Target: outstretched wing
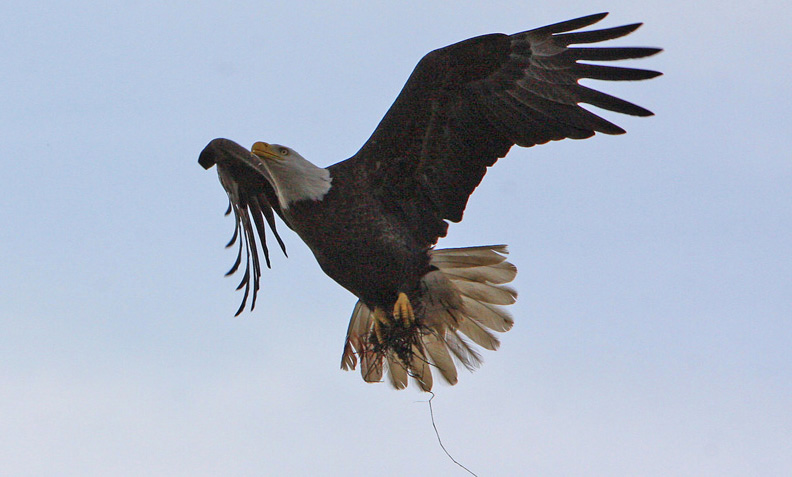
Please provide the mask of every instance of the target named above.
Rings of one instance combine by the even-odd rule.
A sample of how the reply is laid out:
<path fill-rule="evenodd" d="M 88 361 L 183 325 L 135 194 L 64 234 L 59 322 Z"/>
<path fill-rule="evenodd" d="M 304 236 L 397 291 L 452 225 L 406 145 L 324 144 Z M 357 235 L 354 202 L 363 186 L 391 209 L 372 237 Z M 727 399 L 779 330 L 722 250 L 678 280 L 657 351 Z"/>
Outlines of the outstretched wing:
<path fill-rule="evenodd" d="M 659 52 L 658 48 L 606 47 L 568 47 L 573 44 L 589 44 L 621 37 L 636 30 L 640 23 L 592 31 L 572 32 L 600 21 L 608 13 L 601 13 L 512 35 L 492 34 L 473 38 L 429 53 L 418 64 L 398 97 L 368 141 L 355 156 L 332 167 L 344 168 L 367 178 L 376 193 L 413 228 L 417 237 L 430 245 L 447 232 L 447 220 L 460 222 L 469 196 L 481 181 L 486 171 L 515 144 L 526 147 L 566 138 L 583 139 L 600 132 L 607 134 L 623 134 L 624 129 L 580 107 L 579 102 L 634 116 L 650 116 L 651 112 L 639 106 L 578 84 L 584 78 L 603 80 L 644 80 L 661 74 L 655 71 L 581 63 L 580 60 L 607 61 L 646 57 Z"/>
<path fill-rule="evenodd" d="M 265 221 L 270 228 L 284 254 L 286 254 L 285 246 L 277 231 L 273 211 L 283 218 L 275 190 L 262 174 L 251 165 L 260 160 L 248 150 L 228 139 L 214 139 L 204 149 L 200 155 L 199 162 L 206 170 L 216 164 L 220 181 L 229 198 L 229 205 L 225 214 L 229 215 L 233 210 L 235 218 L 235 228 L 232 238 L 225 247 L 230 247 L 238 242 L 238 253 L 235 262 L 225 276 L 235 273 L 241 265 L 243 248 L 246 254 L 244 274 L 236 290 L 244 288 L 243 300 L 235 315 L 239 315 L 244 309 L 252 287 L 251 311 L 255 306 L 260 278 L 260 262 L 254 229 L 256 230 L 267 268 L 271 267 L 265 232 L 266 228 Z"/>

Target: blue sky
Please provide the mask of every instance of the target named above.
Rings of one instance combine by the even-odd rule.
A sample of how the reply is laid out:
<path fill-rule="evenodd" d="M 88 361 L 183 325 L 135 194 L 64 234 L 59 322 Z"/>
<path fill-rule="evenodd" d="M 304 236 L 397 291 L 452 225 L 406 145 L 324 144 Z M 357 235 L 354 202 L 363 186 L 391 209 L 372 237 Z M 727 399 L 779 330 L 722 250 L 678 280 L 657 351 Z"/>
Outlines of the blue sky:
<path fill-rule="evenodd" d="M 209 2 L 7 2 L 0 6 L 0 122 L 2 129 L 0 228 L 0 318 L 0 475 L 464 475 L 441 451 L 433 434 L 425 394 L 363 383 L 358 374 L 338 370 L 346 325 L 356 299 L 323 274 L 306 247 L 291 232 L 283 232 L 290 258 L 274 257 L 255 312 L 232 318 L 240 297 L 224 274 L 235 254 L 222 248 L 234 227 L 217 176 L 197 166 L 198 153 L 211 138 L 227 137 L 247 146 L 259 139 L 288 145 L 321 166 L 352 155 L 371 133 L 423 53 L 477 34 L 523 30 L 600 11 L 610 11 L 605 27 L 644 20 L 646 26 L 617 44 L 665 47 L 664 54 L 629 64 L 666 73 L 649 82 L 595 85 L 651 109 L 658 115 L 644 120 L 603 113 L 629 133 L 514 150 L 489 173 L 441 247 L 507 243 L 518 269 L 515 326 L 475 374 L 461 373 L 458 386 L 436 386 L 435 414 L 445 445 L 456 458 L 479 475 L 787 475 L 792 473 L 792 171 L 788 46 L 792 13 L 784 2 L 611 2 L 422 2 L 420 6 L 396 2 L 235 2 L 232 6 Z"/>

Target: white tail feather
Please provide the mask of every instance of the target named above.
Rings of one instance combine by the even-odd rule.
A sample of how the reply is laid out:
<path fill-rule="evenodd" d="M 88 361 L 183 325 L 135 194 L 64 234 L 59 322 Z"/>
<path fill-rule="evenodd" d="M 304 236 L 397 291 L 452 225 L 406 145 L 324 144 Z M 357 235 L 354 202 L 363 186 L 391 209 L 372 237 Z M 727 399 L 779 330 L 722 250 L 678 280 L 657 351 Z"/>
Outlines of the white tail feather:
<path fill-rule="evenodd" d="M 409 367 L 410 373 L 423 391 L 430 391 L 433 385 L 433 381 L 430 366 L 423 351 L 424 344 L 422 342 L 419 347 L 418 345 L 413 345 Z"/>
<path fill-rule="evenodd" d="M 506 245 L 498 245 L 494 246 L 484 246 L 461 248 L 454 248 L 434 250 L 430 251 L 431 259 L 432 264 L 442 269 L 455 268 L 464 268 L 496 265 L 505 261 L 505 256 L 508 252 Z"/>
<path fill-rule="evenodd" d="M 453 280 L 466 280 L 474 282 L 497 284 L 503 284 L 511 282 L 517 274 L 517 270 L 515 266 L 508 262 L 501 262 L 503 263 L 493 265 L 485 266 L 462 268 L 444 268 L 443 272 Z"/>
<path fill-rule="evenodd" d="M 456 384 L 458 380 L 456 367 L 445 342 L 440 340 L 436 335 L 431 333 L 424 336 L 424 345 L 431 360 L 434 365 L 439 370 L 445 381 L 452 385 Z"/>
<path fill-rule="evenodd" d="M 480 354 L 463 338 L 455 331 L 449 331 L 445 336 L 445 343 L 456 359 L 470 371 L 477 369 L 481 364 L 482 360 Z"/>
<path fill-rule="evenodd" d="M 379 382 L 382 380 L 383 370 L 383 356 L 380 354 L 375 352 L 370 344 L 366 343 L 365 342 L 363 350 L 359 352 L 361 359 L 361 374 L 365 382 Z"/>
<path fill-rule="evenodd" d="M 477 301 L 468 297 L 463 297 L 463 302 L 468 316 L 484 326 L 499 332 L 505 332 L 511 329 L 514 323 L 513 319 L 509 313 L 499 306 L 495 306 Z"/>
<path fill-rule="evenodd" d="M 408 376 L 406 367 L 397 356 L 395 352 L 390 349 L 386 354 L 388 366 L 388 373 L 391 385 L 396 389 L 402 389 L 406 387 L 408 382 Z"/>
<path fill-rule="evenodd" d="M 342 357 L 342 362 L 341 367 L 345 370 L 354 370 L 357 364 L 357 356 L 355 350 L 363 350 L 363 340 L 371 326 L 372 320 L 372 314 L 369 308 L 363 302 L 359 301 L 356 304 L 350 319 L 344 351 Z"/>
<path fill-rule="evenodd" d="M 458 329 L 478 345 L 493 351 L 497 350 L 500 344 L 498 338 L 493 335 L 475 321 L 475 320 L 465 317 L 465 319 L 461 320 Z"/>
<path fill-rule="evenodd" d="M 478 345 L 491 350 L 498 349 L 499 340 L 491 331 L 506 332 L 513 326 L 513 318 L 500 306 L 514 304 L 517 296 L 516 290 L 504 285 L 514 279 L 517 272 L 516 267 L 506 261 L 507 247 L 502 245 L 434 250 L 430 251 L 430 263 L 438 269 L 425 275 L 422 280 L 422 294 L 418 297 L 410 297 L 416 314 L 415 340 L 406 362 L 394 350 L 376 351 L 372 340 L 374 323 L 372 310 L 359 301 L 351 316 L 341 366 L 344 370 L 355 369 L 359 355 L 363 379 L 368 382 L 381 381 L 386 362 L 389 380 L 396 389 L 406 388 L 408 376 L 412 376 L 422 390 L 429 391 L 433 384 L 431 368 L 436 368 L 445 381 L 453 385 L 458 379 L 455 360 L 470 370 L 477 368 L 481 362 L 479 354 L 459 333 L 463 334 Z"/>
<path fill-rule="evenodd" d="M 473 282 L 465 280 L 452 280 L 457 289 L 464 295 L 476 301 L 498 305 L 510 305 L 516 302 L 516 298 L 517 294 L 515 290 L 503 285 L 492 285 L 485 283 L 477 282 Z"/>

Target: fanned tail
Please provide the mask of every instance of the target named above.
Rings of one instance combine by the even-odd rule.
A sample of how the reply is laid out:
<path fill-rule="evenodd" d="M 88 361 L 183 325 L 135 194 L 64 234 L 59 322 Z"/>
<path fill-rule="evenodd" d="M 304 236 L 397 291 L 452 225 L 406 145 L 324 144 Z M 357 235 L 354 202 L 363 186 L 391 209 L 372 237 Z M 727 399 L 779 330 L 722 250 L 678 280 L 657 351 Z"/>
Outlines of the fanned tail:
<path fill-rule="evenodd" d="M 445 381 L 452 385 L 458 381 L 456 363 L 474 371 L 481 363 L 481 358 L 472 343 L 490 350 L 496 350 L 500 342 L 493 332 L 507 332 L 513 325 L 513 317 L 502 307 L 516 302 L 517 291 L 505 285 L 515 278 L 517 271 L 515 266 L 506 261 L 507 247 L 502 245 L 430 250 L 431 264 L 437 269 L 424 276 L 421 283 L 422 293 L 414 303 L 416 323 L 395 335 L 377 336 L 374 314 L 362 301 L 357 303 L 351 317 L 341 364 L 342 369 L 355 370 L 359 357 L 363 379 L 368 382 L 380 382 L 386 371 L 390 382 L 397 390 L 407 387 L 408 377 L 412 376 L 422 390 L 430 391 L 433 383 L 432 368 L 436 369 Z"/>

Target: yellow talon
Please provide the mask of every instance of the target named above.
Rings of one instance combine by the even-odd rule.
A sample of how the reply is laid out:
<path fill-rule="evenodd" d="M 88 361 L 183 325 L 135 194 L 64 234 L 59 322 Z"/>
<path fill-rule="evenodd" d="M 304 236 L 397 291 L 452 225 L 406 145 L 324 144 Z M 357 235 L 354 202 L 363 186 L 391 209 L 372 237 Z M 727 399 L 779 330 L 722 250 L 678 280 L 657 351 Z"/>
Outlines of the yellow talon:
<path fill-rule="evenodd" d="M 409 299 L 404 292 L 400 292 L 394 307 L 393 313 L 394 317 L 402 320 L 405 326 L 409 327 L 415 320 L 414 312 Z"/>

